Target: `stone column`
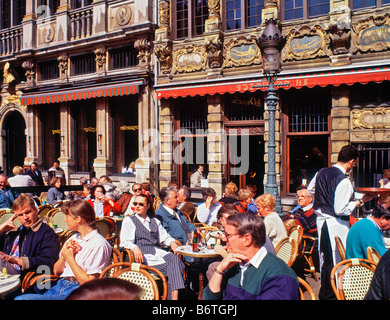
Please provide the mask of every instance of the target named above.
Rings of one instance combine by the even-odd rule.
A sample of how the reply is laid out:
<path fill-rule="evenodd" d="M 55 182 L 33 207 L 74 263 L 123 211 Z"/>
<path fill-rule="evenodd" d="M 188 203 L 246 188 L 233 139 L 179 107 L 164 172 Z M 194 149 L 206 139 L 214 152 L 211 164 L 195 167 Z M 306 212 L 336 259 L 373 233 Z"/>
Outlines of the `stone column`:
<path fill-rule="evenodd" d="M 67 184 L 70 184 L 70 174 L 73 174 L 75 171 L 75 153 L 74 146 L 76 145 L 75 128 L 75 122 L 72 116 L 71 107 L 69 102 L 64 102 L 60 104 L 60 128 L 61 132 L 60 134 L 61 138 L 60 147 L 60 155 L 59 159 L 61 166 L 64 170 Z"/>
<path fill-rule="evenodd" d="M 92 34 L 95 36 L 103 34 L 105 34 L 107 30 L 107 23 L 106 23 L 108 12 L 107 1 L 105 0 L 94 0 L 92 4 L 93 6 L 93 19 Z"/>
<path fill-rule="evenodd" d="M 112 118 L 110 113 L 109 106 L 107 98 L 98 98 L 96 101 L 96 121 L 97 153 L 97 157 L 94 161 L 94 165 L 93 166 L 97 177 L 100 177 L 102 175 L 112 175 L 113 171 L 113 166 L 111 154 L 112 152 Z"/>
<path fill-rule="evenodd" d="M 42 123 L 39 116 L 39 108 L 35 107 L 27 107 L 26 116 L 26 157 L 24 161 L 24 165 L 29 166 L 31 162 L 36 161 L 40 170 L 42 169 L 42 162 L 43 154 L 42 145 L 41 141 L 43 133 L 42 128 Z"/>
<path fill-rule="evenodd" d="M 332 89 L 332 108 L 331 113 L 332 121 L 331 126 L 332 124 L 331 142 L 332 140 L 331 151 L 331 160 L 332 164 L 337 162 L 338 153 L 343 146 L 350 143 L 350 135 L 349 131 L 350 123 L 349 93 L 349 87 L 336 87 Z"/>
<path fill-rule="evenodd" d="M 224 108 L 220 94 L 219 95 L 208 96 L 207 100 L 208 104 L 208 114 L 207 118 L 208 126 L 208 160 L 207 158 L 208 166 L 208 185 L 215 190 L 217 194 L 217 198 L 221 198 L 224 191 L 224 186 L 226 183 L 225 164 L 227 160 L 227 153 L 226 137 L 224 125 Z"/>
<path fill-rule="evenodd" d="M 152 110 L 151 91 L 149 87 L 145 86 L 138 96 L 138 130 L 139 152 L 138 151 L 139 158 L 135 161 L 136 175 L 136 181 L 139 183 L 146 182 L 150 177 L 150 172 L 151 166 L 153 162 L 155 149 L 154 145 L 155 143 L 154 136 L 155 132 L 153 132 L 151 124 L 152 124 L 154 117 Z"/>
<path fill-rule="evenodd" d="M 23 31 L 23 41 L 22 48 L 23 50 L 34 49 L 36 48 L 36 42 L 37 34 L 36 21 L 37 17 L 36 14 L 35 1 L 33 0 L 26 0 L 26 14 L 23 19 L 22 23 Z"/>
<path fill-rule="evenodd" d="M 70 22 L 69 12 L 70 8 L 70 3 L 66 0 L 60 0 L 59 5 L 57 9 L 56 16 L 57 24 L 56 37 L 55 37 L 58 43 L 67 43 L 70 38 L 69 34 Z"/>
<path fill-rule="evenodd" d="M 168 185 L 169 181 L 173 180 L 177 181 L 177 175 L 174 168 L 173 151 L 174 120 L 173 111 L 171 106 L 168 100 L 160 100 L 159 113 L 159 124 L 160 146 L 159 155 L 160 161 L 159 184 L 159 189 Z"/>

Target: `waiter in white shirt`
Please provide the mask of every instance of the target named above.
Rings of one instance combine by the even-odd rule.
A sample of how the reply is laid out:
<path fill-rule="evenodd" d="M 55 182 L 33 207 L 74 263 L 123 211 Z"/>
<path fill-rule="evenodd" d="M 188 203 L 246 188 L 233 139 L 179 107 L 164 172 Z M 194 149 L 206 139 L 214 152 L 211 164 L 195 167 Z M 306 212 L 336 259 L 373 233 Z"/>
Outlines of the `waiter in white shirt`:
<path fill-rule="evenodd" d="M 354 189 L 352 184 L 346 174 L 350 172 L 357 162 L 359 154 L 358 149 L 354 146 L 350 145 L 346 145 L 339 151 L 337 163 L 334 166 L 320 169 L 310 183 L 307 190 L 314 195 L 314 202 L 313 206 L 317 215 L 317 221 L 321 278 L 321 288 L 319 294 L 319 300 L 329 300 L 336 299 L 330 283 L 330 274 L 333 267 L 341 259 L 336 250 L 335 237 L 338 236 L 344 244 L 350 227 L 349 220 L 350 216 L 355 208 L 361 206 L 375 197 L 370 195 L 364 195 L 360 200 L 352 200 Z"/>

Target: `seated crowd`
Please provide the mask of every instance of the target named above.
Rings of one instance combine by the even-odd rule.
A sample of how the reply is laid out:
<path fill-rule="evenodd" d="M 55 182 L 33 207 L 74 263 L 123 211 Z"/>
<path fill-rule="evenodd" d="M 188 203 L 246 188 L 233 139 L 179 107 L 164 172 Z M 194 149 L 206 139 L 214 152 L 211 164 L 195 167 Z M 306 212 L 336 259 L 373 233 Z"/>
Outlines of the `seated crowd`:
<path fill-rule="evenodd" d="M 72 193 L 69 201 L 64 201 L 61 207 L 68 229 L 75 233 L 62 245 L 53 229 L 40 218 L 37 204 L 30 195 L 14 193 L 7 183 L 5 175 L 0 177 L 0 188 L 12 194 L 12 201 L 7 198 L 5 207 L 12 208 L 14 215 L 0 226 L 0 256 L 2 264 L 7 267 L 7 272 L 20 274 L 22 278 L 30 271 L 38 272 L 41 266 L 45 266 L 45 272 L 53 274 L 59 278 L 53 286 L 44 290 L 34 287 L 23 293 L 19 289 L 8 295 L 5 299 L 26 300 L 102 299 L 103 285 L 108 287 L 106 299 L 112 294 L 113 299 L 120 299 L 120 295 L 114 295 L 115 287 L 128 299 L 140 299 L 140 290 L 135 286 L 128 287 L 121 281 L 97 280 L 103 271 L 111 262 L 113 244 L 100 235 L 95 224 L 96 218 L 119 214 L 124 216 L 117 243 L 118 249 L 133 252 L 135 262 L 154 267 L 163 273 L 168 283 L 168 299 L 179 300 L 182 292 L 199 290 L 196 280 L 198 273 L 205 271 L 206 275 L 203 298 L 207 300 L 224 299 L 229 300 L 272 299 L 299 300 L 298 275 L 294 266 L 290 267 L 277 256 L 275 249 L 282 239 L 286 238 L 292 228 L 299 226 L 303 229 L 303 234 L 312 237 L 317 237 L 316 215 L 313 208 L 313 196 L 304 186 L 297 188 L 297 206 L 289 213 L 276 212 L 275 197 L 267 192 L 258 196 L 255 186 L 249 186 L 239 190 L 233 182 L 227 184 L 223 195 L 219 200 L 213 188 L 202 188 L 202 203 L 191 202 L 191 188 L 173 183 L 161 189 L 157 196 L 151 193 L 149 183 L 136 183 L 131 186 L 123 181 L 117 186 L 105 175 L 93 184 L 88 184 L 87 179 L 79 179 L 84 191 Z M 381 268 L 375 276 L 368 298 L 373 299 L 388 299 L 389 295 L 377 294 L 387 280 L 386 272 L 389 259 L 383 236 L 384 231 L 390 230 L 390 212 L 386 205 L 378 204 L 369 216 L 356 222 L 351 226 L 346 243 L 346 257 L 367 259 L 367 246 L 376 249 L 385 261 L 381 262 Z M 224 232 L 219 244 L 226 254 L 201 261 L 196 258 L 180 256 L 175 250 L 181 245 L 189 244 L 194 233 L 206 227 L 212 227 Z M 51 204 L 66 199 L 60 187 L 64 184 L 62 177 L 53 176 L 47 198 Z M 20 227 L 16 226 L 15 219 L 19 219 Z"/>

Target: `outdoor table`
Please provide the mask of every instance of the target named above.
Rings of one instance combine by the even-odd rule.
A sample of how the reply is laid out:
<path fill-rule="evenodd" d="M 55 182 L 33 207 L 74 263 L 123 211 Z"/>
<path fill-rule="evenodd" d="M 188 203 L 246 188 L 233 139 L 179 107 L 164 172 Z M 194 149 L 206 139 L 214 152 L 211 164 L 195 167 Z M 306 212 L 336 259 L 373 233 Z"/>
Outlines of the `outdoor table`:
<path fill-rule="evenodd" d="M 180 254 L 184 256 L 194 257 L 200 259 L 201 263 L 203 262 L 203 258 L 212 258 L 218 256 L 217 252 L 216 254 L 214 250 L 215 249 L 209 249 L 206 247 L 201 249 L 200 251 L 194 252 L 191 245 L 183 245 L 175 249 L 175 252 Z M 200 270 L 199 275 L 199 287 L 198 300 L 203 300 L 204 275 Z"/>
<path fill-rule="evenodd" d="M 6 276 L 1 276 L 0 279 L 0 299 L 4 299 L 8 294 L 16 290 L 20 285 L 20 275 L 8 275 Z"/>
<path fill-rule="evenodd" d="M 222 241 L 224 236 L 224 233 L 222 231 L 216 230 L 215 231 L 211 231 L 209 234 L 212 238 L 216 239 L 215 244 L 217 244 L 218 240 Z"/>
<path fill-rule="evenodd" d="M 120 232 L 123 220 L 125 219 L 125 216 L 123 215 L 115 215 L 108 217 L 115 221 L 116 225 L 116 234 L 118 238 L 118 244 L 119 246 L 120 238 Z"/>

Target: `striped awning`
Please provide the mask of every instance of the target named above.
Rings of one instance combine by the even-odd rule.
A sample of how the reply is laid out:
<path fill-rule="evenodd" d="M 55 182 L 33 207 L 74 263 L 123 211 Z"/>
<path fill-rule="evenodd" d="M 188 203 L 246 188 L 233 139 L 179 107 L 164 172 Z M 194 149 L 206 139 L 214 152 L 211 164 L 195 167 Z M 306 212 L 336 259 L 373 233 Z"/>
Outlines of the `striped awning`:
<path fill-rule="evenodd" d="M 313 72 L 284 74 L 280 74 L 275 84 L 275 87 L 284 89 L 308 87 L 311 88 L 317 86 L 325 87 L 329 85 L 338 86 L 343 84 L 350 85 L 357 83 L 365 84 L 371 82 L 381 82 L 386 80 L 390 80 L 390 65 L 373 67 L 355 68 L 335 70 L 328 70 L 317 72 Z M 242 92 L 253 92 L 259 90 L 265 91 L 270 86 L 264 76 L 259 78 L 241 79 L 228 81 L 218 80 L 214 82 L 187 84 L 172 86 L 162 86 L 157 89 L 157 99 L 168 98 L 172 98 L 201 95 L 200 96 L 208 95 Z"/>
<path fill-rule="evenodd" d="M 64 90 L 60 90 L 53 92 L 39 92 L 23 94 L 20 100 L 22 105 L 26 106 L 44 104 L 57 103 L 78 100 L 83 100 L 93 98 L 104 97 L 121 96 L 135 94 L 139 92 L 139 86 L 143 84 L 143 80 L 138 80 L 136 81 L 112 84 L 105 84 L 97 86 L 93 86 L 84 88 L 75 88 Z"/>

